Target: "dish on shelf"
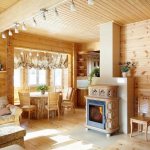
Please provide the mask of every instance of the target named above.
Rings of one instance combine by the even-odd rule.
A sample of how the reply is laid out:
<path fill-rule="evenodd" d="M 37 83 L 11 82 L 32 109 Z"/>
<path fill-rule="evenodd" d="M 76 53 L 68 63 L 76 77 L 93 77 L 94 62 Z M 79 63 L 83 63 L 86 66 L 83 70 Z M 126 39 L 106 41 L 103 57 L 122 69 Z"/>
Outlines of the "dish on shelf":
<path fill-rule="evenodd" d="M 84 76 L 84 73 L 79 73 L 79 76 Z"/>
<path fill-rule="evenodd" d="M 79 61 L 84 61 L 84 59 L 83 58 L 79 58 Z"/>
<path fill-rule="evenodd" d="M 84 69 L 84 66 L 79 66 L 79 69 Z"/>

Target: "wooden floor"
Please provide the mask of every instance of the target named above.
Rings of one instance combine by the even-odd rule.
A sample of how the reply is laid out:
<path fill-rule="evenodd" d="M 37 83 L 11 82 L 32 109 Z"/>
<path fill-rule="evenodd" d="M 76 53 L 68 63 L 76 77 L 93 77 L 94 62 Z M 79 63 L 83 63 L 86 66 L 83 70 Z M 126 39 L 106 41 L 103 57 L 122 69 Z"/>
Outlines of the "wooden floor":
<path fill-rule="evenodd" d="M 128 135 L 121 134 L 110 136 L 112 137 L 108 138 L 103 134 L 92 130 L 86 131 L 84 126 L 85 124 L 85 110 L 83 109 L 77 109 L 75 114 L 69 111 L 64 114 L 64 115 L 59 122 L 56 118 L 52 118 L 48 121 L 47 119 L 39 120 L 30 120 L 30 122 L 29 123 L 27 119 L 23 119 L 21 122 L 21 126 L 27 129 L 27 133 L 25 137 L 25 148 L 28 150 L 78 150 L 100 150 L 104 149 L 111 150 L 127 150 L 125 149 L 132 150 L 149 150 L 150 144 L 150 140 L 146 142 L 144 138 L 144 135 L 139 136 L 135 136 L 131 140 Z M 148 138 L 150 139 L 150 135 Z"/>

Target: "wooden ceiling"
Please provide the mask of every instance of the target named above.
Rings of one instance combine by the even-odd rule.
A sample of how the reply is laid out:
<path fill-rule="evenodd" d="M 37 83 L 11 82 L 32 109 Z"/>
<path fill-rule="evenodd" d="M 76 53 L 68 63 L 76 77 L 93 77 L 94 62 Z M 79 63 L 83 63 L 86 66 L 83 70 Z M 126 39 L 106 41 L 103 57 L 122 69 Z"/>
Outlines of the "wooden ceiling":
<path fill-rule="evenodd" d="M 19 1 L 20 0 L 0 0 L 0 13 L 1 13 L 13 5 Z"/>
<path fill-rule="evenodd" d="M 71 0 L 66 0 L 66 1 L 57 5 L 57 9 L 59 14 L 59 18 L 54 15 L 54 8 L 51 8 L 46 15 L 46 21 L 44 21 L 41 13 L 38 13 L 38 14 L 35 18 L 37 22 L 37 26 L 33 28 L 33 22 L 32 18 L 30 19 L 26 18 L 25 23 L 27 24 L 28 30 L 25 32 L 28 32 L 47 36 L 74 42 L 82 42 L 99 41 L 99 25 L 103 23 L 105 23 L 111 21 L 117 22 L 118 24 L 122 25 L 148 19 L 150 18 L 150 0 L 96 0 L 94 1 L 94 5 L 90 6 L 87 4 L 87 0 L 74 0 L 75 5 L 76 9 L 75 13 L 70 11 L 70 6 Z M 45 0 L 43 0 L 43 4 Z M 44 8 L 48 8 L 50 7 L 46 7 Z"/>

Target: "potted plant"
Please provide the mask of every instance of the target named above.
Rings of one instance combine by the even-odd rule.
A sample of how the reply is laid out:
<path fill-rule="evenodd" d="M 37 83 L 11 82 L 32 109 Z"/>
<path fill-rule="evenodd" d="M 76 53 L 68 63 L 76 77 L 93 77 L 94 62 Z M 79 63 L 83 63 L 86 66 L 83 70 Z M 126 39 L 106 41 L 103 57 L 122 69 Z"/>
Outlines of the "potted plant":
<path fill-rule="evenodd" d="M 96 68 L 98 67 L 94 68 L 93 69 L 90 74 L 89 77 L 91 78 L 89 80 L 91 85 L 92 79 L 94 77 L 100 77 L 100 68 Z"/>
<path fill-rule="evenodd" d="M 38 91 L 41 91 L 41 94 L 45 94 L 45 90 L 46 92 L 48 90 L 48 86 L 46 85 L 39 85 L 37 88 Z"/>
<path fill-rule="evenodd" d="M 122 73 L 122 76 L 125 77 L 127 76 L 127 74 L 131 68 L 131 67 L 135 66 L 135 64 L 130 62 L 125 62 L 127 63 L 120 64 L 120 68 Z"/>

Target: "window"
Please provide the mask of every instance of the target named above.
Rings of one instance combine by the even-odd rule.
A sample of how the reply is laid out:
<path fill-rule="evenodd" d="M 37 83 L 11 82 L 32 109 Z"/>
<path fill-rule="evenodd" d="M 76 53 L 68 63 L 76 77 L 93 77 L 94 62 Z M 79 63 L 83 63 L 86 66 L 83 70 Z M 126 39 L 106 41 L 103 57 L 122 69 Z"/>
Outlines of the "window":
<path fill-rule="evenodd" d="M 69 84 L 68 80 L 69 82 L 68 72 L 68 68 L 64 69 L 55 69 L 53 70 L 54 74 L 53 72 L 53 79 L 52 77 L 53 81 L 53 85 L 56 87 L 62 87 L 60 88 L 68 87 L 68 82 Z"/>
<path fill-rule="evenodd" d="M 14 87 L 21 87 L 21 69 L 19 68 L 15 69 L 14 70 Z"/>
<path fill-rule="evenodd" d="M 46 84 L 46 70 L 42 69 L 44 70 L 39 70 L 38 73 L 39 76 L 38 77 L 39 84 Z"/>
<path fill-rule="evenodd" d="M 28 72 L 28 85 L 36 85 L 37 83 L 37 70 L 33 68 L 31 69 L 29 69 Z"/>
<path fill-rule="evenodd" d="M 63 70 L 63 79 L 64 77 L 63 83 L 64 87 L 68 87 L 69 82 L 68 69 L 68 68 L 64 69 Z"/>
<path fill-rule="evenodd" d="M 46 84 L 46 70 L 42 69 L 44 70 L 40 70 L 32 68 L 33 69 L 28 69 L 28 85 L 35 85 Z"/>
<path fill-rule="evenodd" d="M 57 87 L 62 87 L 62 69 L 54 69 L 54 86 Z"/>

